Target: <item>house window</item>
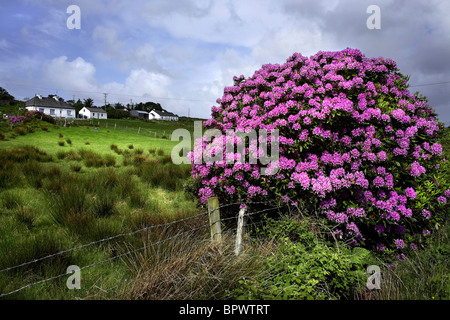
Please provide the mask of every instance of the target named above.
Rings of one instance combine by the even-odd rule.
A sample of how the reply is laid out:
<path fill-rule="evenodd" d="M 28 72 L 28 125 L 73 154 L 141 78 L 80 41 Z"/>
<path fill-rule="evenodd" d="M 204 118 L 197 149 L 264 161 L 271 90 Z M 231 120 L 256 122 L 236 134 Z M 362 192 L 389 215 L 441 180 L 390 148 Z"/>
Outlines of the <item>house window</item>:
<path fill-rule="evenodd" d="M 69 116 L 73 115 L 71 113 L 71 110 L 67 110 L 67 115 Z"/>
<path fill-rule="evenodd" d="M 45 113 L 44 112 L 44 108 L 39 108 L 39 112 Z"/>
<path fill-rule="evenodd" d="M 55 109 L 50 109 L 50 115 L 55 115 Z"/>
<path fill-rule="evenodd" d="M 95 113 L 93 113 L 92 116 L 95 117 Z"/>

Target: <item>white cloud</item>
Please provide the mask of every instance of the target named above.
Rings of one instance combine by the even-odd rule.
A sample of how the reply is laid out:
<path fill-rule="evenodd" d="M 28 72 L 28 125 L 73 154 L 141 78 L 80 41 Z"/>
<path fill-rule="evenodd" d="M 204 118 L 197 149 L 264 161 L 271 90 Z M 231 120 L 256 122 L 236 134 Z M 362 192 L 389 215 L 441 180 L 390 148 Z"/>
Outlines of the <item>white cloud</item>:
<path fill-rule="evenodd" d="M 97 98 L 96 103 L 102 104 L 103 100 L 99 100 L 104 92 L 109 94 L 107 101 L 127 103 L 132 99 L 136 102 L 150 98 L 168 98 L 172 97 L 170 90 L 171 81 L 169 77 L 159 73 L 148 71 L 144 69 L 132 69 L 123 82 L 111 82 L 100 84 L 96 78 L 96 67 L 91 63 L 86 61 L 82 58 L 78 57 L 72 61 L 68 61 L 66 55 L 53 59 L 45 64 L 43 70 L 43 80 L 46 85 L 55 87 L 68 93 L 73 92 L 84 98 L 88 97 Z"/>
<path fill-rule="evenodd" d="M 98 88 L 98 84 L 95 78 L 95 74 L 96 70 L 93 64 L 86 62 L 82 57 L 78 57 L 72 61 L 68 61 L 66 56 L 60 56 L 44 64 L 43 69 L 43 80 L 48 84 L 52 86 L 57 86 L 57 88 L 86 91 L 94 91 Z"/>

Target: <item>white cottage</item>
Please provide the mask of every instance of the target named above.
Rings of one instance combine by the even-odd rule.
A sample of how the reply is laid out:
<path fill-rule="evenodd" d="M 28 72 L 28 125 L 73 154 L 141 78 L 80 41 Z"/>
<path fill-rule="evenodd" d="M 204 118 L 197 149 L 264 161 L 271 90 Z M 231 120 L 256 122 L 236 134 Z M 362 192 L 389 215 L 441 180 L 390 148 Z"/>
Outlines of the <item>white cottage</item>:
<path fill-rule="evenodd" d="M 107 119 L 107 112 L 104 110 L 100 108 L 94 107 L 83 107 L 79 112 L 79 116 L 80 118 L 89 119 Z"/>
<path fill-rule="evenodd" d="M 32 111 L 39 111 L 56 118 L 76 118 L 76 109 L 68 104 L 61 98 L 60 98 L 55 95 L 50 95 L 47 97 L 43 97 L 37 94 L 35 97 L 25 102 L 25 106 L 27 110 Z"/>

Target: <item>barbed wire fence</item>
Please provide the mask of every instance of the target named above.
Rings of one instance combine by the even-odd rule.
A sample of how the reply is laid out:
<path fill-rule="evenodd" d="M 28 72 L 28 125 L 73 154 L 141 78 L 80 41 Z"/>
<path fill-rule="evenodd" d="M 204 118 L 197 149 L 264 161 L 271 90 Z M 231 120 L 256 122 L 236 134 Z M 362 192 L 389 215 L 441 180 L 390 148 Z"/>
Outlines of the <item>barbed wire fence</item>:
<path fill-rule="evenodd" d="M 236 257 L 241 253 L 245 230 L 257 227 L 262 221 L 252 221 L 252 218 L 267 212 L 280 212 L 288 209 L 287 204 L 281 204 L 277 201 L 251 202 L 244 203 L 240 202 L 218 205 L 217 197 L 208 199 L 208 210 L 203 211 L 198 214 L 169 222 L 151 225 L 130 232 L 118 234 L 74 247 L 15 265 L 0 270 L 0 275 L 3 273 L 14 272 L 16 278 L 21 268 L 73 253 L 79 250 L 109 243 L 114 240 L 125 239 L 138 234 L 145 238 L 142 245 L 111 256 L 101 260 L 95 261 L 78 268 L 80 272 L 99 265 L 113 262 L 126 257 L 164 244 L 185 237 L 195 234 L 196 241 L 210 243 L 214 245 L 220 244 L 222 233 L 227 232 L 233 234 L 235 241 L 234 253 Z M 32 282 L 27 283 L 8 291 L 0 291 L 0 299 L 14 299 L 14 294 L 26 289 L 70 276 L 71 273 L 63 272 Z M 96 294 L 91 294 L 89 298 L 93 298 L 100 295 L 105 294 L 117 289 L 123 285 L 132 283 L 142 276 L 151 273 L 154 269 L 141 270 L 136 276 L 124 279 L 118 283 L 105 289 L 100 288 Z M 260 210 L 247 210 L 247 205 L 256 205 Z M 159 266 L 174 257 L 170 254 L 166 259 L 159 262 Z M 228 211 L 224 217 L 220 217 L 219 211 Z M 163 230 L 167 230 L 168 236 L 161 236 Z M 184 254 L 182 250 L 176 254 L 180 256 Z M 157 234 L 151 235 L 152 230 Z M 218 225 L 222 227 L 216 229 Z M 221 232 L 223 227 L 225 231 Z"/>

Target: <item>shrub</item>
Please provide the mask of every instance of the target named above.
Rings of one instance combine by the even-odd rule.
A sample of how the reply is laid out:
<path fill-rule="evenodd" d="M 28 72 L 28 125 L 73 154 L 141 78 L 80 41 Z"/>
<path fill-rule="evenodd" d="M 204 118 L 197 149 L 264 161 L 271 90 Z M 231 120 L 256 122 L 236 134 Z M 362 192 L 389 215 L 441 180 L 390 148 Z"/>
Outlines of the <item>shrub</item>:
<path fill-rule="evenodd" d="M 439 223 L 450 201 L 449 181 L 442 179 L 438 184 L 433 175 L 437 167 L 449 167 L 442 160 L 442 147 L 439 143 L 440 125 L 433 110 L 424 98 L 408 91 L 408 78 L 400 73 L 394 61 L 382 58 L 367 58 L 358 50 L 348 48 L 338 52 L 320 52 L 308 58 L 296 53 L 283 64 L 265 65 L 250 78 L 234 77 L 234 86 L 224 88 L 224 96 L 216 102 L 220 105 L 212 108 L 212 118 L 204 123 L 205 128 L 218 129 L 222 136 L 211 139 L 206 137 L 189 156 L 193 163 L 191 183 L 186 187 L 204 204 L 209 196 L 218 196 L 222 203 L 239 201 L 244 202 L 256 197 L 263 199 L 278 199 L 292 205 L 299 205 L 312 212 L 319 208 L 319 214 L 336 228 L 336 236 L 345 237 L 354 244 L 400 254 L 402 250 L 415 245 Z M 271 148 L 274 144 L 275 129 L 279 130 L 279 158 L 268 165 L 265 173 L 261 163 L 248 163 L 249 154 L 259 161 L 265 153 L 260 144 L 266 141 Z M 264 129 L 270 133 L 267 137 L 245 144 L 245 139 L 239 139 L 238 133 Z M 243 146 L 245 159 L 240 159 L 240 154 L 233 151 L 227 154 L 226 141 Z M 207 159 L 221 154 L 220 161 L 196 163 L 201 154 Z M 425 184 L 428 189 L 427 204 L 418 200 L 418 191 L 425 192 Z"/>
<path fill-rule="evenodd" d="M 268 218 L 262 230 L 258 232 L 260 240 L 259 246 L 268 246 L 264 243 L 269 240 L 275 243 L 278 250 L 274 250 L 274 254 L 263 260 L 264 266 L 258 279 L 241 279 L 234 292 L 239 299 L 334 299 L 351 298 L 358 294 L 368 276 L 364 274 L 365 266 L 374 260 L 367 250 L 360 248 L 352 249 L 342 243 L 332 243 L 327 241 L 324 235 L 326 231 L 321 228 L 320 222 L 310 218 L 300 219 L 296 217 L 290 217 L 282 214 L 282 218 L 277 220 Z"/>

